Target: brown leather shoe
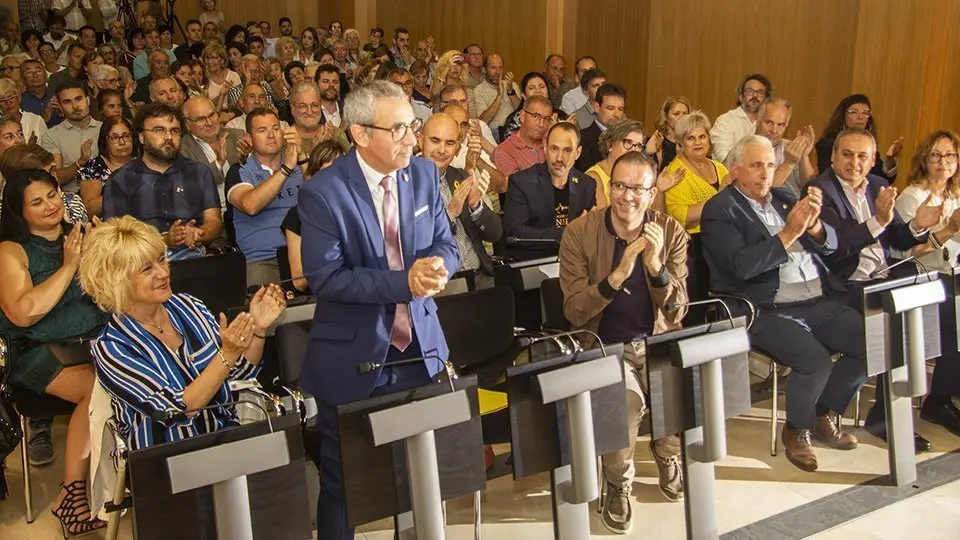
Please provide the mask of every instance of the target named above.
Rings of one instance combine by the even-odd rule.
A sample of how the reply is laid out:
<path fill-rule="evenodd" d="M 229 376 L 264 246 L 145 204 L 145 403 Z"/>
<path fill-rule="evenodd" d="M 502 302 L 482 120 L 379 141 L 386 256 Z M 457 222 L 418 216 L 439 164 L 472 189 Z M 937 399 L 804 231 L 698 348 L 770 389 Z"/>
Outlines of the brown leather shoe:
<path fill-rule="evenodd" d="M 782 438 L 784 445 L 786 457 L 790 462 L 800 469 L 809 472 L 813 472 L 817 470 L 818 466 L 817 460 L 811 440 L 811 431 L 807 429 L 788 429 L 785 425 L 782 431 Z"/>
<path fill-rule="evenodd" d="M 851 450 L 857 447 L 858 441 L 855 436 L 841 430 L 831 413 L 816 418 L 813 434 L 816 439 L 828 446 L 836 449 L 845 450 Z"/>

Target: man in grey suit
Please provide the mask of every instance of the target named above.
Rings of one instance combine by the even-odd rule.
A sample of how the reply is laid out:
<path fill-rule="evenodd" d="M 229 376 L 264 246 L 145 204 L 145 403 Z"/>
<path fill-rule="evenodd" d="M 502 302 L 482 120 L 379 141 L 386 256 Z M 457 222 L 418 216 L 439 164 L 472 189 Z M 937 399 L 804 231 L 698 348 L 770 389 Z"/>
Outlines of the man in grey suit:
<path fill-rule="evenodd" d="M 429 118 L 418 137 L 423 156 L 437 165 L 440 175 L 440 191 L 460 254 L 460 266 L 457 273 L 473 282 L 472 290 L 494 287 L 492 259 L 485 250 L 483 242 L 495 242 L 503 234 L 499 216 L 482 201 L 489 185 L 490 176 L 482 172 L 478 175 L 449 165 L 460 150 L 460 126 L 452 117 L 444 113 L 436 113 Z"/>
<path fill-rule="evenodd" d="M 212 171 L 221 199 L 221 204 L 225 201 L 224 188 L 226 173 L 233 164 L 240 162 L 246 157 L 237 149 L 245 134 L 243 130 L 221 128 L 219 114 L 210 100 L 205 97 L 192 97 L 184 103 L 183 110 L 186 121 L 187 134 L 183 137 L 180 149 L 180 156 L 205 164 Z"/>

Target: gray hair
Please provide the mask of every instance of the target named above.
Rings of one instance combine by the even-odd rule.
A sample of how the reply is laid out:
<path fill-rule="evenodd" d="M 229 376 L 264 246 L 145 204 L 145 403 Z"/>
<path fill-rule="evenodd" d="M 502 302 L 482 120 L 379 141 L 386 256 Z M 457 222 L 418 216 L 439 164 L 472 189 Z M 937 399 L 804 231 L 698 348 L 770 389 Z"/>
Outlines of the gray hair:
<path fill-rule="evenodd" d="M 343 125 L 347 129 L 353 125 L 369 125 L 373 123 L 377 102 L 385 100 L 400 100 L 408 103 L 407 93 L 399 86 L 389 81 L 374 81 L 351 91 L 346 97 L 343 108 Z"/>
<path fill-rule="evenodd" d="M 730 165 L 742 166 L 742 159 L 744 151 L 748 146 L 755 145 L 760 145 L 773 154 L 774 150 L 770 141 L 765 137 L 753 134 L 740 138 L 734 145 L 728 155 L 726 163 Z"/>
<path fill-rule="evenodd" d="M 313 92 L 319 97 L 321 94 L 320 90 L 316 83 L 309 81 L 305 81 L 296 85 L 290 90 L 289 94 L 288 99 L 292 102 L 294 96 L 305 93 L 309 92 Z"/>
<path fill-rule="evenodd" d="M 114 67 L 107 65 L 103 64 L 98 66 L 92 73 L 94 81 L 94 83 L 98 85 L 106 80 L 110 75 L 115 74 L 119 77 L 119 72 Z"/>
<path fill-rule="evenodd" d="M 758 118 L 762 118 L 768 105 L 779 105 L 784 107 L 788 110 L 788 115 L 792 115 L 792 104 L 787 100 L 782 98 L 776 97 L 767 100 L 763 102 L 758 111 Z"/>
<path fill-rule="evenodd" d="M 708 117 L 703 111 L 698 109 L 693 111 L 688 114 L 681 117 L 677 122 L 674 129 L 676 139 L 680 144 L 690 132 L 700 127 L 704 128 L 708 135 L 711 128 L 711 124 Z"/>

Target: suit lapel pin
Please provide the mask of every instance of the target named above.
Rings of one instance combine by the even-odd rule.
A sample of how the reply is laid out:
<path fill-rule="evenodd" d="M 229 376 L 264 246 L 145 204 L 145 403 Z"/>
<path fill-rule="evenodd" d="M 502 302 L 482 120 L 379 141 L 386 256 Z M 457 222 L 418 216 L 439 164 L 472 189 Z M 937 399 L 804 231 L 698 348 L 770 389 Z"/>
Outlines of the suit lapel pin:
<path fill-rule="evenodd" d="M 402 176 L 402 177 L 405 183 L 409 181 L 409 177 L 407 173 L 405 171 Z"/>
<path fill-rule="evenodd" d="M 578 183 L 578 178 L 573 176 L 572 181 L 574 184 Z"/>
<path fill-rule="evenodd" d="M 782 204 L 782 209 L 786 210 L 787 208 L 787 204 L 783 203 L 785 204 Z"/>

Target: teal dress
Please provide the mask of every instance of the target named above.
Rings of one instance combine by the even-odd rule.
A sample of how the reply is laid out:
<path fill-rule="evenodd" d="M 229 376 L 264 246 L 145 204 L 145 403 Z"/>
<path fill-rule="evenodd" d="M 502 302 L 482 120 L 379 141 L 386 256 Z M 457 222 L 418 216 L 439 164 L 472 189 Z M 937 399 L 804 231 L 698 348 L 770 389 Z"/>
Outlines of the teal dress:
<path fill-rule="evenodd" d="M 59 372 L 61 368 L 59 361 L 44 344 L 80 337 L 95 337 L 107 320 L 107 316 L 100 311 L 88 296 L 83 294 L 78 281 L 74 279 L 55 307 L 43 318 L 31 326 L 25 328 L 14 325 L 0 309 L 0 331 L 8 341 L 10 381 L 20 387 L 42 393 Z M 21 244 L 28 258 L 28 269 L 34 286 L 41 284 L 57 271 L 63 265 L 63 236 L 54 241 L 31 235 Z"/>

